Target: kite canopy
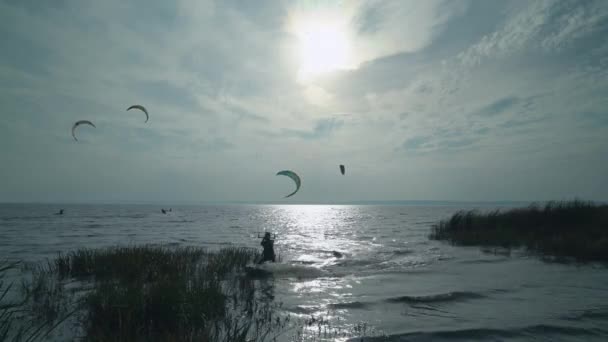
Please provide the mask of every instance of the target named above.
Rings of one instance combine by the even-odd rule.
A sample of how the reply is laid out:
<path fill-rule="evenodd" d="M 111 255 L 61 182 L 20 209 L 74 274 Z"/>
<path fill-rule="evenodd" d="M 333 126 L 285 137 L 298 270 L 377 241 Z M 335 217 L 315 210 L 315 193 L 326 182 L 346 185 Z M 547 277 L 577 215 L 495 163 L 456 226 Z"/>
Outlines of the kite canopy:
<path fill-rule="evenodd" d="M 295 191 L 284 197 L 286 198 L 290 197 L 296 193 L 299 190 L 301 183 L 300 177 L 295 173 L 292 171 L 288 170 L 284 170 L 279 172 L 275 175 L 281 175 L 286 176 L 290 178 L 295 182 L 296 186 L 296 187 Z"/>
<path fill-rule="evenodd" d="M 72 135 L 75 140 L 78 141 L 75 134 L 75 129 L 79 126 L 83 124 L 87 124 L 95 128 L 97 127 L 90 121 L 86 120 L 81 120 L 76 122 L 75 122 L 72 127 Z"/>
<path fill-rule="evenodd" d="M 149 115 L 147 109 L 141 105 L 132 105 L 126 110 L 128 111 L 132 109 L 138 109 L 142 111 L 146 116 L 146 121 L 144 122 L 147 122 L 149 118 Z"/>
<path fill-rule="evenodd" d="M 344 165 L 340 165 L 340 170 L 342 175 L 346 174 L 345 173 L 345 167 Z"/>

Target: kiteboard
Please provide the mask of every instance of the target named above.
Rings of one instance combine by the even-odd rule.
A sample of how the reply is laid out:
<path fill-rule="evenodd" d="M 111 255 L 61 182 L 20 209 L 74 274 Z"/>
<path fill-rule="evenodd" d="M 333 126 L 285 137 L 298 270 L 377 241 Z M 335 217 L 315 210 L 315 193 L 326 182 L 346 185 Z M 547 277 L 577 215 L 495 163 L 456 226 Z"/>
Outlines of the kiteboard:
<path fill-rule="evenodd" d="M 272 272 L 270 268 L 264 264 L 251 264 L 245 266 L 245 270 L 248 276 L 257 277 L 267 277 L 272 275 Z"/>

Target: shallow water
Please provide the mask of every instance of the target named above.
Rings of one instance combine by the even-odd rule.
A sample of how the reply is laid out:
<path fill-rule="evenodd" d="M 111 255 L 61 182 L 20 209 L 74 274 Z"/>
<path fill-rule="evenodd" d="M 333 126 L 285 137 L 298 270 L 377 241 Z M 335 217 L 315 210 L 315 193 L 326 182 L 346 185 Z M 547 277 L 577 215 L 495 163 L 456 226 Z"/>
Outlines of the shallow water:
<path fill-rule="evenodd" d="M 493 340 L 504 341 L 544 340 L 608 341 L 608 269 L 598 265 L 581 266 L 542 262 L 535 258 L 517 254 L 510 256 L 483 253 L 478 247 L 456 247 L 427 239 L 431 224 L 463 208 L 454 206 L 267 206 L 243 205 L 173 207 L 173 211 L 164 215 L 158 206 L 89 206 L 63 205 L 66 211 L 64 216 L 52 215 L 61 208 L 54 205 L 0 205 L 0 257 L 35 261 L 54 256 L 58 252 L 84 247 L 101 247 L 122 244 L 159 243 L 177 245 L 201 245 L 216 249 L 226 246 L 243 246 L 261 248 L 257 236 L 265 230 L 277 233 L 276 251 L 283 263 L 269 266 L 275 277 L 264 281 L 271 284 L 275 300 L 283 302 L 283 309 L 292 314 L 306 317 L 323 315 L 330 319 L 333 327 L 350 327 L 360 322 L 365 322 L 394 341 Z M 341 252 L 342 257 L 334 256 L 333 251 Z"/>

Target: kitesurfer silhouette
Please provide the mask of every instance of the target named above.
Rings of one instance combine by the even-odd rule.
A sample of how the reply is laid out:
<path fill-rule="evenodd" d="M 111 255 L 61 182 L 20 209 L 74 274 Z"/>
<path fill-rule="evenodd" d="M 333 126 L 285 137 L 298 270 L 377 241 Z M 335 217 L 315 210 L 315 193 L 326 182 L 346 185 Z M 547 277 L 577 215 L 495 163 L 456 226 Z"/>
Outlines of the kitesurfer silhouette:
<path fill-rule="evenodd" d="M 257 264 L 261 264 L 267 261 L 270 261 L 275 262 L 274 244 L 274 240 L 271 239 L 271 234 L 268 232 L 266 232 L 261 242 L 261 244 L 263 247 L 262 259 Z"/>

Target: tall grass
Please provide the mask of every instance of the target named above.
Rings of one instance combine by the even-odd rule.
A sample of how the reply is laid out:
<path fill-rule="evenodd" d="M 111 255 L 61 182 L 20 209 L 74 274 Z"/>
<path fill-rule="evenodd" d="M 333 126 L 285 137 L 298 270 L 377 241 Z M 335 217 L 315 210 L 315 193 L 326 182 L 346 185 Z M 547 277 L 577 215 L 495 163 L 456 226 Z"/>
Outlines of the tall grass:
<path fill-rule="evenodd" d="M 527 207 L 503 211 L 496 210 L 491 212 L 483 213 L 476 211 L 461 211 L 454 214 L 451 218 L 441 221 L 432 227 L 430 239 L 445 240 L 456 245 L 462 245 L 497 246 L 507 248 L 517 248 L 522 247 L 531 252 L 551 257 L 564 258 L 574 258 L 580 261 L 608 261 L 608 205 L 599 205 L 585 201 L 575 200 L 560 202 L 549 202 L 544 205 L 534 204 Z"/>
<path fill-rule="evenodd" d="M 26 266 L 31 276 L 22 283 L 22 292 L 27 301 L 27 307 L 33 322 L 54 328 L 62 323 L 74 325 L 73 337 L 85 341 L 240 341 L 244 342 L 285 340 L 312 341 L 343 339 L 349 336 L 363 336 L 372 332 L 362 323 L 349 328 L 332 327 L 330 321 L 318 317 L 302 320 L 280 311 L 282 304 L 274 301 L 271 280 L 260 281 L 245 275 L 244 267 L 259 257 L 257 250 L 242 248 L 228 248 L 213 252 L 191 247 L 172 248 L 146 245 L 97 249 L 81 249 L 61 254 L 48 262 Z"/>
<path fill-rule="evenodd" d="M 286 318 L 275 314 L 276 304 L 259 291 L 254 280 L 244 277 L 241 272 L 247 264 L 253 262 L 258 255 L 256 250 L 241 248 L 228 248 L 215 252 L 193 247 L 170 248 L 146 245 L 97 249 L 82 249 L 58 255 L 55 259 L 46 263 L 28 267 L 32 272 L 31 280 L 23 283 L 23 292 L 32 299 L 30 304 L 41 320 L 52 320 L 72 309 L 78 310 L 77 334 L 87 341 L 224 341 L 263 341 L 285 326 Z M 75 290 L 67 290 L 68 284 L 79 283 Z"/>
<path fill-rule="evenodd" d="M 5 280 L 7 272 L 17 267 L 18 263 L 13 263 L 6 261 L 1 261 L 0 264 L 0 341 L 7 340 L 10 332 L 14 329 L 17 319 L 15 317 L 22 303 L 17 303 L 13 301 L 9 301 L 7 297 L 13 286 L 13 282 L 9 283 Z"/>
<path fill-rule="evenodd" d="M 2 260 L 0 263 L 0 341 L 26 342 L 39 340 L 43 339 L 65 320 L 66 316 L 61 318 L 57 317 L 54 322 L 47 320 L 39 320 L 33 319 L 33 312 L 29 310 L 25 304 L 30 298 L 26 297 L 9 299 L 10 293 L 15 297 L 14 281 L 8 282 L 7 280 L 9 272 L 17 272 L 21 263 Z"/>

